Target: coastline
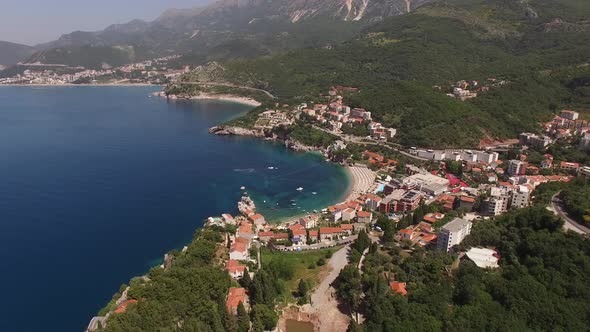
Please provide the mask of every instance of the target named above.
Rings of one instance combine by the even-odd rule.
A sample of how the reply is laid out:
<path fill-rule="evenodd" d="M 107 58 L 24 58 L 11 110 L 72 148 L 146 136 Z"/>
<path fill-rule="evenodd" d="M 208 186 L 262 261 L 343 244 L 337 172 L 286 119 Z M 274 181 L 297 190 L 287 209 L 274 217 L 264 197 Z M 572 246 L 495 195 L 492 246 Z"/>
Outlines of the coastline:
<path fill-rule="evenodd" d="M 6 86 L 7 87 L 106 87 L 110 86 L 117 87 L 135 87 L 133 86 L 142 87 L 150 86 L 157 87 L 164 87 L 165 85 L 158 84 L 140 83 L 108 83 L 86 84 L 77 84 L 66 83 L 62 84 L 0 84 L 0 87 Z"/>
<path fill-rule="evenodd" d="M 164 91 L 153 93 L 154 96 L 165 98 L 168 100 L 212 100 L 225 101 L 229 102 L 242 104 L 254 107 L 262 106 L 262 103 L 252 98 L 235 95 L 227 94 L 216 94 L 200 93 L 197 95 L 186 96 L 182 95 L 166 95 Z"/>

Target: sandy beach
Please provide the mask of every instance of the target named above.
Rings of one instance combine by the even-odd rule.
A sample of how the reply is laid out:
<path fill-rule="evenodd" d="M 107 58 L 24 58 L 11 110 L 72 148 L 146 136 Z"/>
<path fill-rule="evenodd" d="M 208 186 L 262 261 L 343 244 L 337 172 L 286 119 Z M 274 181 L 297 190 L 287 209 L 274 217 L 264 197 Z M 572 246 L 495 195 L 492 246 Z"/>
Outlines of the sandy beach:
<path fill-rule="evenodd" d="M 357 197 L 367 193 L 373 186 L 375 182 L 376 177 L 376 173 L 371 170 L 365 166 L 347 166 L 346 169 L 348 173 L 351 178 L 351 184 L 346 196 L 345 201 L 348 201 L 357 198 Z"/>
<path fill-rule="evenodd" d="M 234 95 L 226 94 L 213 94 L 201 93 L 198 95 L 188 97 L 172 95 L 167 96 L 162 92 L 157 92 L 153 95 L 173 100 L 216 100 L 225 101 L 243 104 L 255 107 L 261 106 L 261 103 L 256 100 L 251 98 Z"/>

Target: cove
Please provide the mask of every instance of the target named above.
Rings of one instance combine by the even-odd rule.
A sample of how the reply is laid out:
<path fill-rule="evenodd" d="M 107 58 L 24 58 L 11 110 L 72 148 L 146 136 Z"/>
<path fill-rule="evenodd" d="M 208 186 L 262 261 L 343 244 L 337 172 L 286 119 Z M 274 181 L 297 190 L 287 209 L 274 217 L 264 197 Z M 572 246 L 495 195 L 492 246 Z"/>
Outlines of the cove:
<path fill-rule="evenodd" d="M 134 276 L 143 274 L 169 250 L 179 248 L 189 242 L 206 217 L 227 212 L 235 214 L 241 186 L 245 186 L 267 218 L 276 220 L 321 208 L 339 201 L 345 192 L 349 181 L 343 169 L 323 161 L 321 157 L 287 151 L 282 145 L 248 138 L 214 136 L 207 133 L 207 128 L 248 111 L 249 106 L 217 101 L 168 102 L 148 95 L 159 87 L 1 87 L 0 92 L 0 252 L 3 267 L 0 276 L 0 290 L 4 297 L 0 307 L 0 331 L 80 331 L 120 286 Z"/>

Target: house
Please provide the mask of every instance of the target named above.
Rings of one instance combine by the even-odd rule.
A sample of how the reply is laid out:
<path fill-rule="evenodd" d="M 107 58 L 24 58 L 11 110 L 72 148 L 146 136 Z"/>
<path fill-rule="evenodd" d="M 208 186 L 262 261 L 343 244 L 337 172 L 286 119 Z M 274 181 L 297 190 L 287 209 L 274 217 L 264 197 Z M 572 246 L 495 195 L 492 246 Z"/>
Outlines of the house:
<path fill-rule="evenodd" d="M 259 227 L 265 224 L 266 222 L 264 217 L 260 214 L 255 214 L 251 216 L 250 215 L 249 219 L 252 223 L 258 227 Z"/>
<path fill-rule="evenodd" d="M 237 241 L 231 245 L 230 250 L 230 259 L 235 260 L 248 260 L 249 258 L 248 248 L 247 244 Z"/>
<path fill-rule="evenodd" d="M 348 207 L 345 205 L 335 205 L 337 206 L 332 206 L 328 207 L 328 210 L 329 212 L 332 216 L 332 221 L 335 222 L 336 222 L 342 219 L 342 212 Z"/>
<path fill-rule="evenodd" d="M 226 224 L 230 224 L 235 225 L 236 223 L 233 217 L 229 214 L 222 214 L 222 218 L 223 220 Z"/>
<path fill-rule="evenodd" d="M 459 244 L 466 236 L 470 234 L 471 230 L 472 224 L 471 222 L 460 218 L 455 218 L 455 219 L 443 226 L 438 236 L 437 244 L 439 249 L 444 250 L 447 252 L 455 245 Z"/>
<path fill-rule="evenodd" d="M 288 240 L 289 238 L 289 233 L 285 232 L 276 232 L 278 233 L 273 233 L 272 238 L 272 239 L 277 241 L 282 240 Z"/>
<path fill-rule="evenodd" d="M 244 288 L 231 287 L 226 301 L 226 308 L 230 314 L 237 315 L 237 310 L 240 302 L 243 304 L 247 311 L 249 305 L 248 297 Z"/>
<path fill-rule="evenodd" d="M 407 284 L 404 282 L 398 282 L 394 281 L 390 283 L 390 287 L 392 291 L 403 296 L 407 296 L 408 293 L 406 288 Z"/>
<path fill-rule="evenodd" d="M 574 121 L 578 119 L 579 117 L 579 113 L 574 111 L 568 110 L 562 110 L 560 114 L 561 117 L 569 120 Z"/>
<path fill-rule="evenodd" d="M 254 233 L 252 229 L 252 224 L 245 222 L 241 224 L 238 229 L 238 237 L 243 237 L 248 239 L 252 239 L 254 237 Z"/>
<path fill-rule="evenodd" d="M 495 251 L 491 249 L 483 248 L 471 248 L 466 253 L 466 257 L 475 263 L 478 267 L 483 268 L 499 268 L 498 262 L 500 258 L 499 254 Z"/>
<path fill-rule="evenodd" d="M 580 163 L 562 161 L 560 164 L 560 169 L 562 170 L 578 172 L 580 168 Z"/>
<path fill-rule="evenodd" d="M 319 238 L 319 231 L 317 230 L 309 230 L 309 237 L 311 241 L 316 242 Z"/>
<path fill-rule="evenodd" d="M 296 229 L 292 230 L 292 236 L 293 234 L 292 240 L 293 244 L 298 245 L 305 245 L 307 241 L 307 230 L 303 228 L 299 229 Z"/>
<path fill-rule="evenodd" d="M 419 239 L 418 244 L 423 247 L 431 244 L 432 243 L 436 243 L 435 241 L 437 240 L 438 236 L 435 234 L 425 234 Z"/>
<path fill-rule="evenodd" d="M 419 191 L 413 190 L 405 192 L 401 198 L 398 202 L 396 207 L 396 211 L 413 211 L 417 208 L 421 201 L 423 196 Z"/>
<path fill-rule="evenodd" d="M 138 301 L 134 299 L 129 299 L 127 300 L 126 300 L 120 304 L 114 312 L 115 314 L 119 314 L 123 313 L 127 310 L 128 306 L 132 304 L 136 304 Z"/>
<path fill-rule="evenodd" d="M 259 240 L 264 243 L 268 242 L 273 237 L 274 233 L 275 232 L 270 231 L 266 231 L 262 232 L 259 232 L 258 235 Z"/>
<path fill-rule="evenodd" d="M 454 208 L 456 197 L 451 195 L 446 194 L 439 196 L 436 200 L 436 202 L 443 205 L 444 210 L 449 211 L 454 209 Z"/>
<path fill-rule="evenodd" d="M 458 205 L 457 209 L 464 209 L 469 212 L 472 211 L 476 202 L 476 198 L 464 195 L 463 195 L 459 197 Z"/>
<path fill-rule="evenodd" d="M 244 276 L 244 274 L 246 270 L 246 266 L 235 260 L 231 259 L 227 261 L 226 266 L 226 270 L 233 279 L 238 279 Z"/>
<path fill-rule="evenodd" d="M 398 232 L 398 237 L 399 235 L 400 240 L 406 240 L 413 241 L 417 235 L 414 231 L 414 230 L 413 226 L 409 226 L 408 228 L 403 229 Z"/>
<path fill-rule="evenodd" d="M 354 229 L 354 225 L 352 224 L 342 224 L 340 227 L 342 233 L 346 235 L 350 235 L 352 234 Z"/>
<path fill-rule="evenodd" d="M 331 240 L 335 240 L 339 238 L 339 237 L 347 234 L 343 232 L 343 231 L 341 227 L 321 227 L 319 230 L 319 237 L 320 241 Z"/>
<path fill-rule="evenodd" d="M 437 212 L 435 213 L 430 213 L 426 214 L 423 218 L 424 221 L 428 223 L 433 224 L 443 219 L 445 215 L 441 213 Z"/>
<path fill-rule="evenodd" d="M 356 216 L 356 210 L 352 208 L 348 208 L 342 211 L 342 221 L 349 221 L 355 218 Z"/>
<path fill-rule="evenodd" d="M 373 210 L 377 210 L 382 200 L 382 198 L 374 194 L 367 194 L 365 197 L 365 204 L 369 209 Z"/>
<path fill-rule="evenodd" d="M 300 218 L 299 222 L 303 227 L 307 229 L 316 227 L 317 226 L 318 216 L 316 215 L 308 215 L 301 218 Z"/>
<path fill-rule="evenodd" d="M 357 221 L 360 223 L 371 223 L 372 221 L 372 216 L 373 216 L 372 212 L 368 211 L 361 211 L 357 212 Z"/>

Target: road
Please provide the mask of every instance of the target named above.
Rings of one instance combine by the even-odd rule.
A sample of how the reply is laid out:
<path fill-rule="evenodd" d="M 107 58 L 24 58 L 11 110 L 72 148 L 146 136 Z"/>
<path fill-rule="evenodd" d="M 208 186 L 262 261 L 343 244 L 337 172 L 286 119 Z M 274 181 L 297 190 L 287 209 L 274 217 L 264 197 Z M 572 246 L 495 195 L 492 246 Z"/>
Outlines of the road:
<path fill-rule="evenodd" d="M 371 145 L 384 147 L 394 151 L 410 158 L 415 159 L 421 161 L 426 161 L 430 159 L 423 158 L 409 153 L 385 143 L 381 142 L 371 141 L 366 141 L 365 142 L 366 138 L 349 135 L 345 135 L 340 133 L 333 132 L 325 128 L 319 127 L 314 125 L 313 127 L 319 130 L 321 130 L 329 134 L 337 136 L 343 141 L 347 143 L 351 143 L 365 145 Z"/>
<path fill-rule="evenodd" d="M 273 95 L 273 94 L 266 90 L 249 87 L 245 86 L 241 86 L 234 84 L 229 83 L 213 82 L 174 82 L 174 84 L 198 85 L 220 86 L 230 87 L 249 90 L 252 91 L 256 91 L 265 93 L 266 95 L 272 99 L 277 99 L 277 97 Z"/>
<path fill-rule="evenodd" d="M 559 192 L 552 196 L 551 203 L 551 208 L 555 214 L 561 217 L 564 221 L 564 227 L 566 230 L 570 230 L 575 232 L 581 234 L 585 235 L 590 234 L 590 229 L 582 225 L 581 225 L 571 218 L 569 216 L 562 206 L 562 203 L 558 196 L 559 196 L 560 192 Z"/>
<path fill-rule="evenodd" d="M 311 297 L 311 305 L 313 312 L 317 315 L 319 322 L 319 332 L 325 332 L 346 331 L 349 324 L 349 317 L 339 310 L 334 288 L 331 285 L 338 276 L 340 272 L 348 263 L 348 253 L 351 245 L 347 245 L 333 254 L 328 264 L 330 271 L 328 275 L 319 285 L 315 290 Z"/>

